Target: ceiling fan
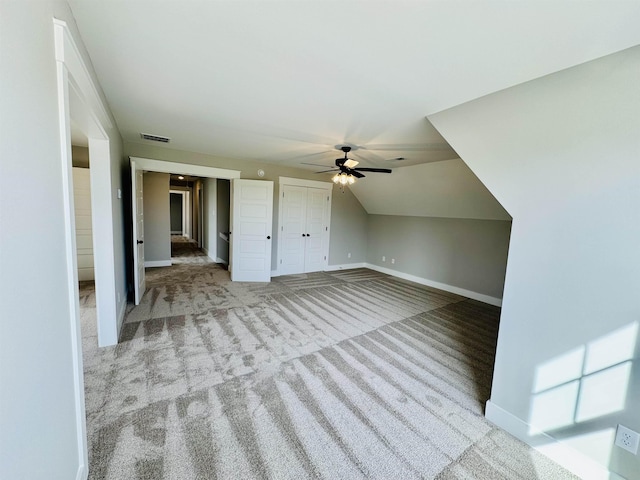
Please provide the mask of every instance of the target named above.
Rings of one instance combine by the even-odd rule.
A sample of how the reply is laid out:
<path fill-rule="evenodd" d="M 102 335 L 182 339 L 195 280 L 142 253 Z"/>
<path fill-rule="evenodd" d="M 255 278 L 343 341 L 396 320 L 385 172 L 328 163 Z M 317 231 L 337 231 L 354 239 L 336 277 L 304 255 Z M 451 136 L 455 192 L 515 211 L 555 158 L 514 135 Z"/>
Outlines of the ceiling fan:
<path fill-rule="evenodd" d="M 348 158 L 348 154 L 352 148 L 351 146 L 343 146 L 340 148 L 344 153 L 344 158 L 335 159 L 336 168 L 322 171 L 315 173 L 337 172 L 333 179 L 334 183 L 343 185 L 355 183 L 355 179 L 366 177 L 362 172 L 392 173 L 391 169 L 361 167 L 357 169 L 358 161 Z"/>

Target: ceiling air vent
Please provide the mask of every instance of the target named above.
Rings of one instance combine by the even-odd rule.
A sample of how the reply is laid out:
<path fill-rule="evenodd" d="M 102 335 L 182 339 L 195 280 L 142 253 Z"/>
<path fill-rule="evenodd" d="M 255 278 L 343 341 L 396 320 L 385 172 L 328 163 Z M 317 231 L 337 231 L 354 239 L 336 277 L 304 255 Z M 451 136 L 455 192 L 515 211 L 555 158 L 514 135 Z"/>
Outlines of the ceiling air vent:
<path fill-rule="evenodd" d="M 168 143 L 170 142 L 170 138 L 157 135 L 150 134 L 144 133 L 140 133 L 141 138 L 147 140 L 159 142 L 164 143 Z"/>

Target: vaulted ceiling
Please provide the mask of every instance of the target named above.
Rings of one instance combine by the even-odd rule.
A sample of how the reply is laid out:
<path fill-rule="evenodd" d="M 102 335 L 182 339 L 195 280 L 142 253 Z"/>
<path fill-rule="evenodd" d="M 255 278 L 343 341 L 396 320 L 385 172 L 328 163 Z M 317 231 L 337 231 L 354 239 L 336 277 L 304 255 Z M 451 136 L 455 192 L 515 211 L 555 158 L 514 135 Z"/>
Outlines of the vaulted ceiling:
<path fill-rule="evenodd" d="M 640 2 L 618 1 L 425 1 L 421 2 L 229 1 L 69 0 L 78 27 L 117 123 L 125 141 L 143 143 L 140 132 L 171 137 L 169 148 L 316 170 L 331 166 L 340 153 L 335 148 L 345 144 L 353 145 L 353 157 L 366 167 L 402 168 L 419 164 L 457 159 L 456 152 L 428 121 L 429 115 L 467 101 L 640 43 Z M 366 183 L 374 174 L 361 181 L 359 198 L 367 208 Z M 453 172 L 459 167 L 450 163 Z"/>

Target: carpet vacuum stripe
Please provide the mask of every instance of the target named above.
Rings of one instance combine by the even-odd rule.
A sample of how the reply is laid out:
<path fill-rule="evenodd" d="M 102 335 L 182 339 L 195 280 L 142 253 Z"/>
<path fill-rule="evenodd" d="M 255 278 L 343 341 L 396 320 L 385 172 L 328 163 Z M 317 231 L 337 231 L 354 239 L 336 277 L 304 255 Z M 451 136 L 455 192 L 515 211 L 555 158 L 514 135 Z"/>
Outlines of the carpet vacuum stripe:
<path fill-rule="evenodd" d="M 174 266 L 146 270 L 149 288 L 139 306 L 128 305 L 120 345 L 98 349 L 95 325 L 82 324 L 90 480 L 363 479 L 571 479 L 572 475 L 486 421 L 482 412 L 489 395 L 500 309 L 366 269 L 347 270 L 277 277 L 269 284 L 230 282 L 228 272 L 208 259 L 187 241 L 172 246 L 177 260 Z M 84 309 L 95 305 L 93 290 L 82 296 Z M 87 323 L 96 319 L 83 313 Z"/>

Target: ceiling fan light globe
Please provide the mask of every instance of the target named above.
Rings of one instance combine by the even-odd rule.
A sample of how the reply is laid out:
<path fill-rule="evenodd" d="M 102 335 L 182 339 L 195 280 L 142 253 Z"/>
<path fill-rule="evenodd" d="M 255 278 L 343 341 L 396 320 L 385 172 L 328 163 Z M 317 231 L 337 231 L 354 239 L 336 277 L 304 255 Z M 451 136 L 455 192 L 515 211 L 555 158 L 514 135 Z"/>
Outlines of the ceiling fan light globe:
<path fill-rule="evenodd" d="M 340 174 L 337 174 L 333 176 L 332 179 L 335 184 L 338 184 L 340 181 Z"/>
<path fill-rule="evenodd" d="M 350 174 L 348 177 L 348 183 L 351 185 L 355 183 L 355 177 L 351 176 Z"/>

